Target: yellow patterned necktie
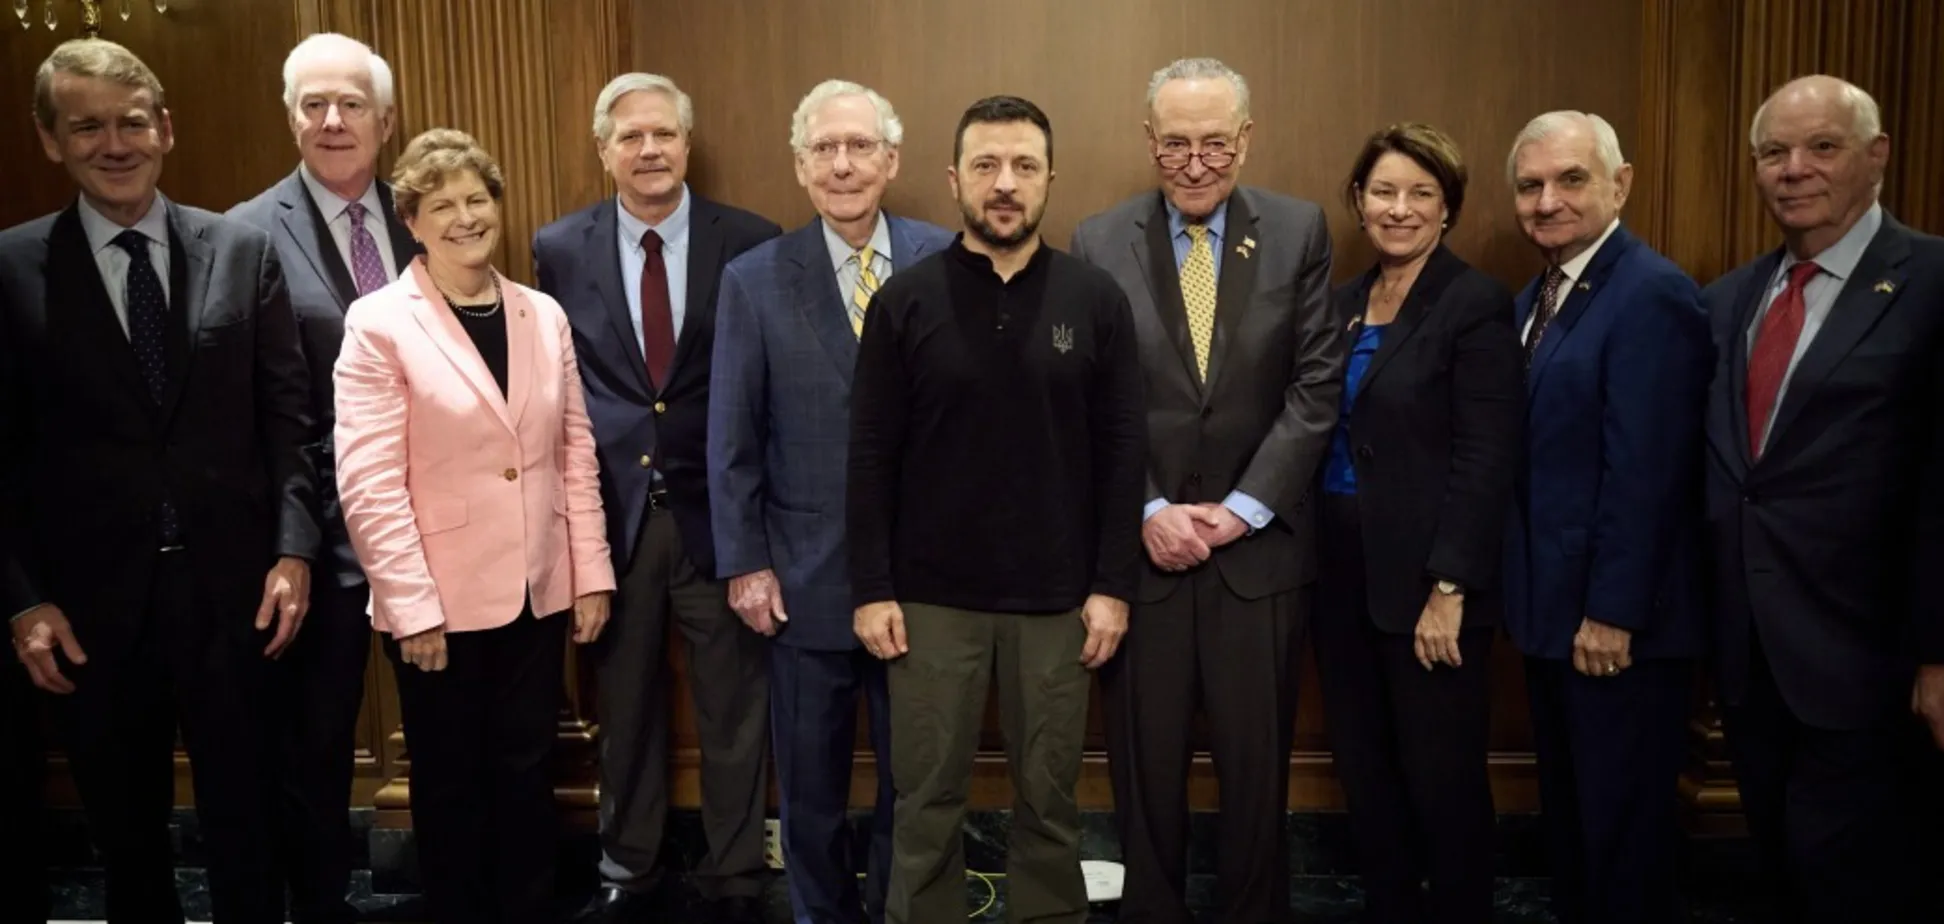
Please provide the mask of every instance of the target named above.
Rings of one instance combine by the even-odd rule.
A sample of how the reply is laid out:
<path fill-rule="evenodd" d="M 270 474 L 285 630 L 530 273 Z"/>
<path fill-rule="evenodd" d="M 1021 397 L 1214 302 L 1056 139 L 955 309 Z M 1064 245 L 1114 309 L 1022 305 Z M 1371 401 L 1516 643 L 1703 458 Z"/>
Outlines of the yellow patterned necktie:
<path fill-rule="evenodd" d="M 880 282 L 871 268 L 875 248 L 868 244 L 856 254 L 859 270 L 858 282 L 853 291 L 849 313 L 854 333 L 860 338 L 868 305 L 871 298 L 879 288 Z"/>
<path fill-rule="evenodd" d="M 1180 282 L 1200 379 L 1206 381 L 1217 298 L 1217 291 L 1212 250 L 1207 227 L 1200 224 L 1187 224 L 1185 229 L 1191 239 L 1191 245 L 1180 271 Z"/>

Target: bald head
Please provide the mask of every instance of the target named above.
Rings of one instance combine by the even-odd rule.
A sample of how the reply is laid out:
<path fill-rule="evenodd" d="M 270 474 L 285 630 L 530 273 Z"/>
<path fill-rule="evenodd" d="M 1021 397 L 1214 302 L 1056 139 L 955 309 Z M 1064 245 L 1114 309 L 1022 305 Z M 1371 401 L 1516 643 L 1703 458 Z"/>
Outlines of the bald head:
<path fill-rule="evenodd" d="M 1800 259 L 1809 259 L 1839 241 L 1876 202 L 1889 157 L 1890 141 L 1882 130 L 1880 112 L 1874 100 L 1863 90 L 1838 78 L 1818 75 L 1795 79 L 1777 90 L 1755 114 L 1750 136 L 1757 188 L 1792 252 Z"/>
<path fill-rule="evenodd" d="M 1882 132 L 1880 110 L 1877 103 L 1866 91 L 1842 79 L 1826 75 L 1811 75 L 1792 80 L 1776 90 L 1758 109 L 1751 121 L 1750 134 L 1751 149 L 1760 146 L 1767 122 L 1772 110 L 1797 111 L 1811 109 L 1841 113 L 1846 119 L 1856 141 L 1869 142 Z"/>

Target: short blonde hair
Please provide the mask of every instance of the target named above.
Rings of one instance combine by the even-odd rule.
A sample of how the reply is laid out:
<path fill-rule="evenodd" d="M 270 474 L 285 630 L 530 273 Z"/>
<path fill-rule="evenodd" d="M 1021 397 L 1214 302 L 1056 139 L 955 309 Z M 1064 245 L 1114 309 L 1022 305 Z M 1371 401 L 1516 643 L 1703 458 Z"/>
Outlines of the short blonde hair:
<path fill-rule="evenodd" d="M 415 137 L 395 164 L 392 180 L 395 211 L 401 220 L 415 219 L 421 199 L 440 188 L 457 174 L 470 171 L 478 175 L 495 201 L 503 199 L 504 179 L 500 166 L 469 134 L 455 129 L 434 128 Z"/>
<path fill-rule="evenodd" d="M 53 97 L 54 78 L 58 73 L 79 77 L 105 79 L 121 85 L 150 90 L 154 113 L 158 118 L 165 105 L 163 86 L 152 70 L 138 57 L 122 45 L 103 39 L 75 39 L 61 43 L 43 62 L 36 73 L 34 102 L 36 118 L 43 129 L 53 132 L 57 115 Z"/>

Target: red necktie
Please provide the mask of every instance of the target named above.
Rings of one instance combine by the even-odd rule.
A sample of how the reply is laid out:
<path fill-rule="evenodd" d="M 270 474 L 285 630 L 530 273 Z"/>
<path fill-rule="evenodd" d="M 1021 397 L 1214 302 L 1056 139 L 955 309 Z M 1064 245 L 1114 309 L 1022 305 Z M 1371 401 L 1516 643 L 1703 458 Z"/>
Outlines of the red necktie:
<path fill-rule="evenodd" d="M 658 392 L 666 386 L 666 377 L 675 348 L 675 338 L 669 294 L 667 272 L 662 249 L 663 241 L 653 229 L 643 234 L 642 243 L 645 258 L 640 287 L 640 306 L 645 360 L 651 383 Z"/>
<path fill-rule="evenodd" d="M 1813 262 L 1801 262 L 1790 268 L 1786 287 L 1770 306 L 1762 321 L 1751 350 L 1747 372 L 1746 401 L 1749 445 L 1752 456 L 1759 458 L 1762 452 L 1763 439 L 1782 384 L 1795 351 L 1804 323 L 1806 286 L 1821 268 Z"/>

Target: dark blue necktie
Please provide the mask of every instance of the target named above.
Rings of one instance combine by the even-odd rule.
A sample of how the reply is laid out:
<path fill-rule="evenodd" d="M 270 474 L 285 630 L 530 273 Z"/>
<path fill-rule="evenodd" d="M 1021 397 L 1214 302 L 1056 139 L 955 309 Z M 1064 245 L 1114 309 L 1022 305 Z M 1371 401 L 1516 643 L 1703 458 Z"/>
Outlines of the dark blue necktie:
<path fill-rule="evenodd" d="M 130 228 L 122 232 L 113 241 L 130 256 L 124 295 L 130 343 L 153 400 L 159 405 L 163 399 L 167 384 L 165 342 L 168 313 L 168 300 L 151 259 L 148 237 Z M 158 512 L 160 537 L 163 545 L 175 545 L 180 539 L 179 520 L 172 504 L 165 497 Z"/>

